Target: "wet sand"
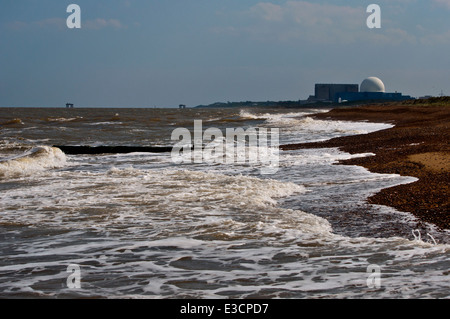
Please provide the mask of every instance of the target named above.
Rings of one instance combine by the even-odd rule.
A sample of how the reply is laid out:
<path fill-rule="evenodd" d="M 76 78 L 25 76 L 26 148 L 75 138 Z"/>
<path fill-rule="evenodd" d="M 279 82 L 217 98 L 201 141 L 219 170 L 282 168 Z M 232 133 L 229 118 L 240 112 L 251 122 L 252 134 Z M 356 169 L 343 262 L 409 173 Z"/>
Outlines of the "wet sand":
<path fill-rule="evenodd" d="M 392 123 L 396 127 L 368 134 L 337 138 L 325 142 L 287 145 L 280 147 L 284 150 L 307 148 L 337 147 L 343 151 L 353 154 L 362 153 L 374 153 L 374 156 L 341 161 L 340 164 L 363 166 L 373 172 L 417 177 L 418 181 L 413 183 L 385 189 L 368 199 L 369 203 L 391 206 L 401 211 L 413 213 L 421 222 L 431 223 L 442 229 L 450 229 L 450 215 L 449 211 L 450 193 L 449 189 L 450 179 L 450 97 L 443 97 L 426 100 L 414 100 L 394 103 L 376 104 L 354 107 L 335 108 L 329 112 L 315 115 L 316 119 L 327 119 Z"/>

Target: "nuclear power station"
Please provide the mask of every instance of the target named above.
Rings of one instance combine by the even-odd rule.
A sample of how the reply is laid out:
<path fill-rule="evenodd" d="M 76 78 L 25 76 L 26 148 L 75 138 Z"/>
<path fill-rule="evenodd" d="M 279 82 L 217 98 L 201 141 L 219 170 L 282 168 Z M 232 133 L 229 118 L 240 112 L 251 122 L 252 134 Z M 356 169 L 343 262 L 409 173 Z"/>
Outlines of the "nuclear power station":
<path fill-rule="evenodd" d="M 362 82 L 360 86 L 357 84 L 315 84 L 315 95 L 309 97 L 308 102 L 332 102 L 337 103 L 348 102 L 376 100 L 401 101 L 411 99 L 413 98 L 398 92 L 392 93 L 386 93 L 385 85 L 378 77 L 368 77 Z"/>

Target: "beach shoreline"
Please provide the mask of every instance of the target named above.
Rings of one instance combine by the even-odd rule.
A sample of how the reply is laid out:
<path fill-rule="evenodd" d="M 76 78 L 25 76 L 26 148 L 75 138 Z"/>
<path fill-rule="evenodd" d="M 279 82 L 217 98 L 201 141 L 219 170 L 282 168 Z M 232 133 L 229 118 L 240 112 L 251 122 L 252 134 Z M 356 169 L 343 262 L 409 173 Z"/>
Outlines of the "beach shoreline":
<path fill-rule="evenodd" d="M 375 104 L 353 107 L 341 107 L 333 109 L 329 112 L 313 115 L 314 119 L 332 120 L 359 121 L 394 124 L 393 128 L 382 130 L 367 134 L 336 138 L 322 142 L 285 145 L 280 147 L 284 151 L 313 148 L 337 148 L 350 154 L 367 153 L 374 153 L 376 156 L 357 158 L 341 161 L 337 164 L 362 166 L 375 173 L 395 174 L 419 178 L 416 182 L 401 185 L 384 189 L 367 199 L 368 203 L 389 206 L 401 211 L 411 213 L 419 220 L 419 224 L 423 222 L 430 223 L 441 229 L 450 230 L 449 206 L 450 202 L 450 144 L 450 97 L 443 97 L 424 100 L 413 100 L 402 102 Z"/>

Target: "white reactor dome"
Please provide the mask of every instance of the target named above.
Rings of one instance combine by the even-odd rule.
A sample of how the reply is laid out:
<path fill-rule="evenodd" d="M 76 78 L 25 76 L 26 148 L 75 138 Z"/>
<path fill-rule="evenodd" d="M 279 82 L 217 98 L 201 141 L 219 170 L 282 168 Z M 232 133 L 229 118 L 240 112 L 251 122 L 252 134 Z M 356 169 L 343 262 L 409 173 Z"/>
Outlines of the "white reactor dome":
<path fill-rule="evenodd" d="M 384 84 L 379 78 L 375 77 L 370 77 L 365 79 L 362 83 L 360 87 L 360 91 L 363 92 L 385 92 L 385 86 Z"/>

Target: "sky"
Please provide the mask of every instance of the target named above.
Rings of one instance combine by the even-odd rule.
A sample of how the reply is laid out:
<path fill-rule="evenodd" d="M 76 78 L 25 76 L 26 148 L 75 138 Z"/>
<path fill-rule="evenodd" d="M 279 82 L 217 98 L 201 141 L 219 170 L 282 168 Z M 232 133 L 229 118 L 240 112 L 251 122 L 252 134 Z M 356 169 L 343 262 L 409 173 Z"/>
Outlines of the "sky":
<path fill-rule="evenodd" d="M 341 83 L 360 84 L 366 77 L 375 76 L 384 81 L 387 92 L 399 92 L 416 97 L 428 95 L 450 94 L 450 0 L 421 0 L 273 1 L 239 0 L 0 0 L 0 107 L 63 107 L 68 101 L 79 107 L 176 107 L 180 104 L 190 106 L 231 101 L 278 101 L 307 99 L 309 95 L 314 95 L 314 83 Z M 381 29 L 368 29 L 366 22 L 368 17 L 367 8 L 373 2 L 381 7 Z M 81 7 L 81 29 L 67 28 L 67 7 L 73 3 Z"/>

